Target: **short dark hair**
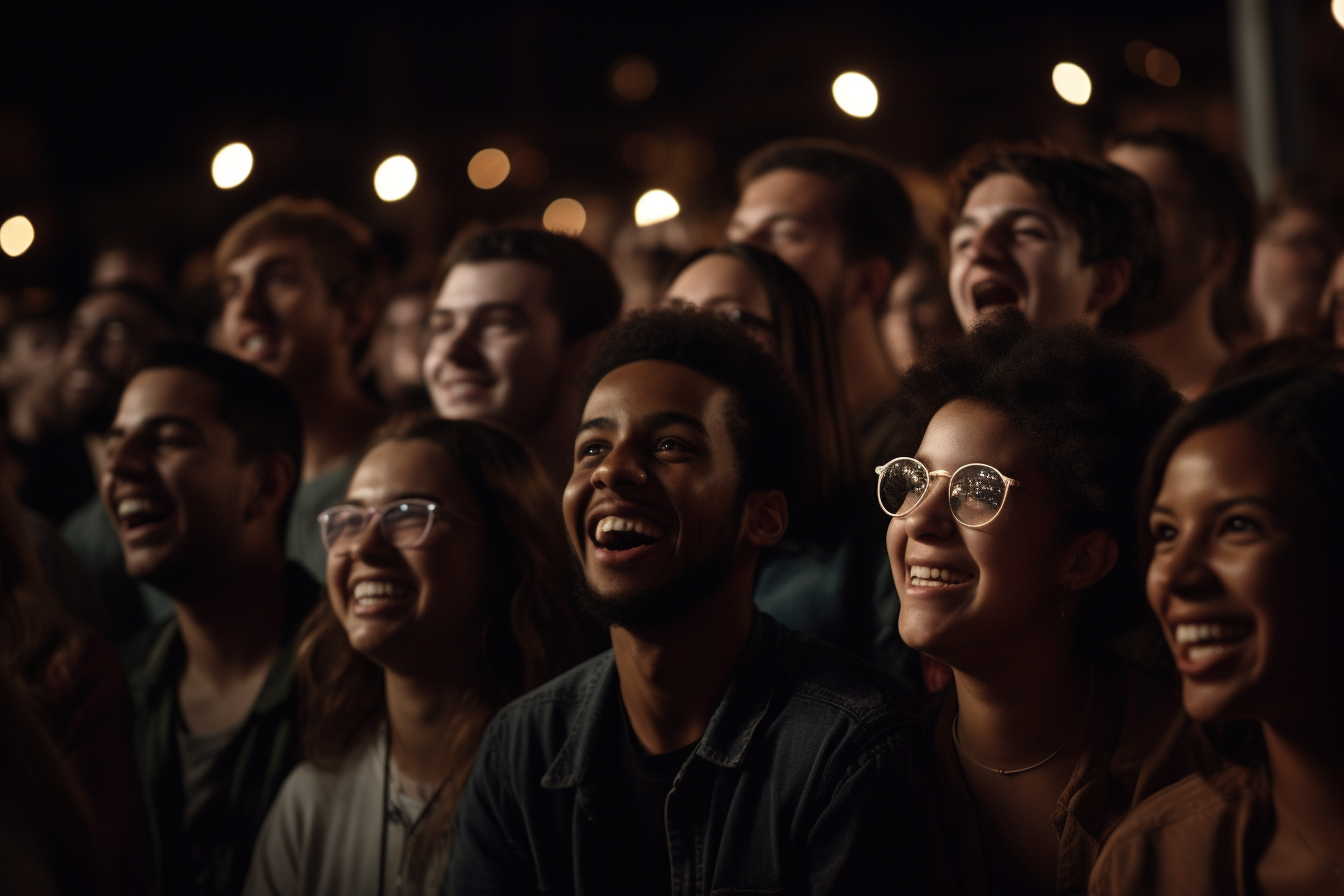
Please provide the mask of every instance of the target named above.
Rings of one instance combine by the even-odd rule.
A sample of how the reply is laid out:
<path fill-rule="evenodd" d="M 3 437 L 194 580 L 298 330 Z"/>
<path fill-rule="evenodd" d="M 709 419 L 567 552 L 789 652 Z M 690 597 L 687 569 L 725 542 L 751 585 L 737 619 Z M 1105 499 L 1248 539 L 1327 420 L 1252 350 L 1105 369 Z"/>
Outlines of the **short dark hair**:
<path fill-rule="evenodd" d="M 964 341 L 937 345 L 925 361 L 911 368 L 900 380 L 896 409 L 922 432 L 939 409 L 956 399 L 968 400 L 1000 411 L 1035 448 L 1044 471 L 1066 508 L 1066 523 L 1073 534 L 1102 529 L 1117 539 L 1118 562 L 1078 607 L 1078 633 L 1087 643 L 1103 644 L 1141 623 L 1145 613 L 1134 500 L 1150 442 L 1181 401 L 1162 374 L 1125 341 L 1078 324 L 1043 327 L 1031 326 L 1020 312 L 1009 311 L 975 327 Z"/>
<path fill-rule="evenodd" d="M 227 263 L 244 254 L 261 241 L 276 238 L 299 238 L 307 245 L 317 270 L 326 285 L 331 302 L 338 307 L 351 307 L 362 301 L 375 301 L 374 284 L 377 267 L 377 254 L 369 228 L 321 198 L 304 199 L 283 195 L 267 202 L 236 221 L 221 238 L 215 253 L 216 274 L 222 274 Z"/>
<path fill-rule="evenodd" d="M 782 362 L 759 345 L 741 326 L 717 313 L 689 306 L 671 305 L 637 312 L 616 326 L 602 341 L 589 365 L 581 394 L 585 402 L 601 379 L 620 366 L 646 360 L 664 361 L 684 366 L 724 385 L 733 394 L 728 423 L 740 473 L 740 496 L 759 490 L 778 490 L 784 493 L 792 509 L 798 507 L 809 450 L 801 401 Z"/>
<path fill-rule="evenodd" d="M 303 431 L 298 406 L 285 386 L 272 376 L 242 361 L 196 343 L 173 341 L 158 345 L 140 372 L 155 369 L 181 369 L 196 373 L 210 380 L 216 387 L 215 410 L 220 420 L 233 432 L 237 442 L 236 458 L 241 464 L 263 456 L 284 454 L 294 462 L 295 480 L 279 514 L 278 523 L 282 538 L 303 466 Z"/>
<path fill-rule="evenodd" d="M 433 292 L 437 295 L 453 266 L 462 263 L 479 263 L 497 260 L 515 260 L 531 262 L 548 271 L 551 276 L 546 302 L 562 321 L 562 338 L 566 343 L 604 329 L 617 319 L 621 308 L 621 290 L 607 262 L 593 250 L 576 238 L 543 230 L 518 228 L 501 228 L 468 233 L 455 241 L 445 254 L 434 283 Z"/>
<path fill-rule="evenodd" d="M 1216 298 L 1214 313 L 1217 331 L 1226 338 L 1233 333 L 1247 330 L 1252 326 L 1244 295 L 1247 284 L 1256 229 L 1257 205 L 1253 183 L 1245 164 L 1237 157 L 1219 151 L 1203 140 L 1191 134 L 1165 128 L 1146 131 L 1121 133 L 1112 139 L 1111 145 L 1158 149 L 1171 154 L 1190 189 L 1192 203 L 1206 233 L 1218 242 L 1236 244 L 1237 252 L 1228 281 Z"/>
<path fill-rule="evenodd" d="M 968 152 L 952 175 L 950 210 L 954 217 L 961 212 L 971 191 L 982 181 L 996 174 L 1017 175 L 1041 191 L 1045 199 L 1074 226 L 1081 238 L 1080 264 L 1086 265 L 1117 258 L 1129 261 L 1130 282 L 1120 300 L 1102 314 L 1101 327 L 1109 331 L 1126 332 L 1135 307 L 1151 300 L 1161 276 L 1161 251 L 1156 230 L 1154 202 L 1147 184 L 1135 174 L 1108 162 L 1092 162 L 1046 146 L 1026 145 L 1008 146 L 989 142 Z"/>
<path fill-rule="evenodd" d="M 841 229 L 844 258 L 850 262 L 879 255 L 889 261 L 894 277 L 905 265 L 918 234 L 911 199 L 887 161 L 866 149 L 823 138 L 793 138 L 769 143 L 745 159 L 738 168 L 739 193 L 751 182 L 775 170 L 794 169 L 817 175 L 829 181 L 836 189 L 835 217 Z"/>

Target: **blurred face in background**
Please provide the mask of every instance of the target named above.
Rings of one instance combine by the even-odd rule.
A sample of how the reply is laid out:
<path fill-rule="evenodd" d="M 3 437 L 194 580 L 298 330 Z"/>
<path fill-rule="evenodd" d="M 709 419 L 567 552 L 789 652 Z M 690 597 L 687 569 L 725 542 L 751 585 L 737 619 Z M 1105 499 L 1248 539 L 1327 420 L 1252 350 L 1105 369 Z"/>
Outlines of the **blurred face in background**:
<path fill-rule="evenodd" d="M 1122 297 L 1128 278 L 1126 274 L 1120 289 L 1100 289 L 1099 264 L 1085 265 L 1081 263 L 1082 239 L 1074 225 L 1058 211 L 1035 186 L 1017 174 L 1001 173 L 988 176 L 969 192 L 950 237 L 949 289 L 956 313 L 964 329 L 968 330 L 983 316 L 1005 307 L 1017 307 L 1031 322 L 1047 325 L 1072 321 L 1097 326 L 1104 311 Z"/>
<path fill-rule="evenodd" d="M 122 389 L 147 358 L 153 346 L 170 335 L 169 327 L 138 298 L 126 293 L 108 291 L 92 293 L 76 307 L 70 319 L 60 357 L 61 375 L 57 397 L 68 422 L 79 431 L 100 432 L 111 422 Z"/>
<path fill-rule="evenodd" d="M 417 392 L 424 387 L 423 362 L 429 339 L 427 320 L 429 308 L 429 296 L 411 292 L 395 296 L 387 304 L 374 334 L 370 352 L 374 373 L 379 393 L 392 405 L 404 404 L 408 394 Z"/>
<path fill-rule="evenodd" d="M 328 288 L 305 241 L 297 237 L 264 238 L 225 265 L 218 284 L 223 307 L 216 336 L 217 348 L 254 366 L 292 386 L 326 377 L 340 356 L 339 347 L 353 342 L 357 328 L 346 310 L 333 304 Z"/>
<path fill-rule="evenodd" d="M 482 420 L 504 425 L 525 439 L 540 430 L 552 417 L 564 385 L 566 353 L 561 318 L 546 304 L 552 274 L 531 261 L 505 259 L 456 264 L 450 271 L 433 303 L 429 319 L 429 343 L 424 362 L 425 381 L 436 411 L 444 418 Z"/>
<path fill-rule="evenodd" d="M 844 255 L 843 234 L 834 213 L 834 187 L 822 176 L 805 171 L 785 168 L 771 171 L 750 182 L 744 190 L 728 226 L 727 236 L 730 241 L 750 244 L 776 255 L 800 273 L 817 296 L 828 319 L 835 321 L 843 312 L 847 264 Z"/>
<path fill-rule="evenodd" d="M 777 333 L 766 290 L 745 262 L 728 254 L 716 253 L 705 256 L 684 269 L 668 288 L 665 301 L 694 305 L 726 314 L 741 323 L 752 336 L 770 351 L 777 353 L 779 349 Z"/>
<path fill-rule="evenodd" d="M 1306 208 L 1289 207 L 1265 226 L 1254 246 L 1249 283 L 1249 298 L 1253 310 L 1260 320 L 1266 342 L 1294 336 L 1314 336 L 1319 325 L 1320 302 L 1333 259 L 1333 246 L 1326 221 L 1318 214 Z"/>
<path fill-rule="evenodd" d="M 916 256 L 894 280 L 888 292 L 887 304 L 878 318 L 880 336 L 893 366 L 898 372 L 904 371 L 919 361 L 930 343 L 941 338 L 952 338 L 960 332 L 960 326 L 947 293 L 946 280 L 937 266 L 924 257 Z"/>
<path fill-rule="evenodd" d="M 1323 314 L 1334 345 L 1338 348 L 1344 348 L 1344 252 L 1341 252 L 1334 264 L 1322 301 Z"/>

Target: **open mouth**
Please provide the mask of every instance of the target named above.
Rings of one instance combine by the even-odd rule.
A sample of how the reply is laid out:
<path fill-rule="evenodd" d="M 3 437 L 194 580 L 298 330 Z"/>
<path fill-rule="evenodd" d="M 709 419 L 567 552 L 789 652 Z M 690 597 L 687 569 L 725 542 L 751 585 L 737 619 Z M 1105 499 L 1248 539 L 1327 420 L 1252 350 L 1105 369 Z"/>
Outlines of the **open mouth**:
<path fill-rule="evenodd" d="M 1179 654 L 1191 663 L 1203 663 L 1230 653 L 1251 635 L 1252 627 L 1244 622 L 1225 621 L 1221 622 L 1204 622 L 1182 623 L 1175 625 L 1173 635 Z"/>
<path fill-rule="evenodd" d="M 598 519 L 590 535 L 591 539 L 596 546 L 606 551 L 621 553 L 652 545 L 662 540 L 666 534 L 660 526 L 644 519 L 615 516 L 606 516 Z"/>
<path fill-rule="evenodd" d="M 1020 297 L 1017 290 L 1001 280 L 993 279 L 987 279 L 979 282 L 972 287 L 971 294 L 977 311 L 991 310 L 998 307 L 1018 306 Z"/>
<path fill-rule="evenodd" d="M 132 497 L 118 500 L 115 506 L 115 513 L 118 521 L 127 532 L 134 532 L 168 519 L 171 514 L 171 507 L 163 502 L 144 497 Z"/>
<path fill-rule="evenodd" d="M 961 571 L 945 568 L 913 565 L 909 567 L 909 582 L 912 587 L 947 587 L 964 583 L 970 580 L 972 576 Z"/>
<path fill-rule="evenodd" d="M 413 600 L 416 595 L 415 589 L 405 583 L 383 580 L 366 580 L 357 583 L 352 591 L 350 600 L 351 608 L 356 615 L 370 615 L 375 614 L 399 604 Z"/>
<path fill-rule="evenodd" d="M 279 348 L 279 334 L 269 331 L 255 331 L 244 337 L 238 344 L 239 350 L 245 357 L 257 360 L 269 358 L 275 355 Z"/>

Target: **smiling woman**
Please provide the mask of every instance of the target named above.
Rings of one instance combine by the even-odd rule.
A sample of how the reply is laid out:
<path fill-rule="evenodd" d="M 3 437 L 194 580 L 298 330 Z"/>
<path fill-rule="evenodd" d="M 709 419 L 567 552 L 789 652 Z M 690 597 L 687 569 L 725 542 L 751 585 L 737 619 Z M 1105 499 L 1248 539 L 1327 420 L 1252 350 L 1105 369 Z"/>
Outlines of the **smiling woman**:
<path fill-rule="evenodd" d="M 1344 491 L 1337 460 L 1344 455 L 1344 373 L 1300 367 L 1238 380 L 1186 407 L 1160 436 L 1149 464 L 1142 506 L 1149 509 L 1148 595 L 1176 658 L 1187 712 L 1206 725 L 1215 747 L 1232 762 L 1203 769 L 1153 796 L 1116 830 L 1095 871 L 1093 893 L 1198 894 L 1241 892 L 1244 881 L 1257 881 L 1264 892 L 1339 892 L 1344 848 L 1344 785 L 1337 766 L 1344 736 L 1339 709 L 1344 702 L 1344 574 L 1337 553 L 1344 531 L 1339 510 Z"/>
<path fill-rule="evenodd" d="M 306 707 L 304 739 L 307 759 L 286 781 L 260 835 L 246 893 L 328 893 L 435 892 L 447 868 L 447 842 L 458 794 L 471 768 L 484 726 L 503 703 L 550 678 L 584 656 L 586 647 L 568 600 L 568 565 L 557 506 L 536 463 L 512 437 L 484 423 L 413 417 L 386 428 L 355 470 L 345 504 L 323 513 L 319 522 L 328 552 L 328 599 L 307 622 L 297 661 Z"/>
<path fill-rule="evenodd" d="M 966 342 L 946 346 L 906 374 L 900 391 L 903 416 L 926 427 L 915 457 L 897 458 L 879 468 L 878 498 L 892 518 L 886 539 L 899 602 L 898 630 L 905 643 L 953 668 L 953 686 L 938 695 L 925 721 L 926 809 L 933 819 L 928 850 L 943 892 L 1082 892 L 1101 835 L 1154 775 L 1144 761 L 1178 714 L 1175 698 L 1106 648 L 1141 618 L 1138 548 L 1131 502 L 1149 441 L 1178 402 L 1163 378 L 1122 343 L 1081 326 L 1034 329 L 1015 311 L 977 327 Z"/>

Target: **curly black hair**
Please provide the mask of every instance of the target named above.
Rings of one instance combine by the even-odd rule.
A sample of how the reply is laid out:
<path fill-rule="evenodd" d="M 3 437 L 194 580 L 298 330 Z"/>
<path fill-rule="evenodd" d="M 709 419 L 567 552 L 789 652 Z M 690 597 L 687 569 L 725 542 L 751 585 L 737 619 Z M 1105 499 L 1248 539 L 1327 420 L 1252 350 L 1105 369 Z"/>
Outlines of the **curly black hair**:
<path fill-rule="evenodd" d="M 1065 504 L 1066 522 L 1072 534 L 1102 529 L 1115 537 L 1120 553 L 1114 569 L 1094 586 L 1077 611 L 1079 637 L 1093 644 L 1108 642 L 1145 619 L 1135 501 L 1149 444 L 1181 402 L 1164 377 L 1124 341 L 1077 324 L 1033 328 L 1020 313 L 999 315 L 974 329 L 966 340 L 936 347 L 925 362 L 910 369 L 900 381 L 895 410 L 906 418 L 910 431 L 922 434 L 937 410 L 956 399 L 969 400 L 1001 412 L 1036 449 L 1043 471 Z"/>
<path fill-rule="evenodd" d="M 602 378 L 618 367 L 644 360 L 660 360 L 685 366 L 726 386 L 733 394 L 728 423 L 740 475 L 739 497 L 758 490 L 781 490 L 792 508 L 797 508 L 805 482 L 805 466 L 811 454 L 801 399 L 784 364 L 759 345 L 740 325 L 717 313 L 685 305 L 668 305 L 636 313 L 617 325 L 604 337 L 589 364 L 582 389 L 584 402 Z"/>

